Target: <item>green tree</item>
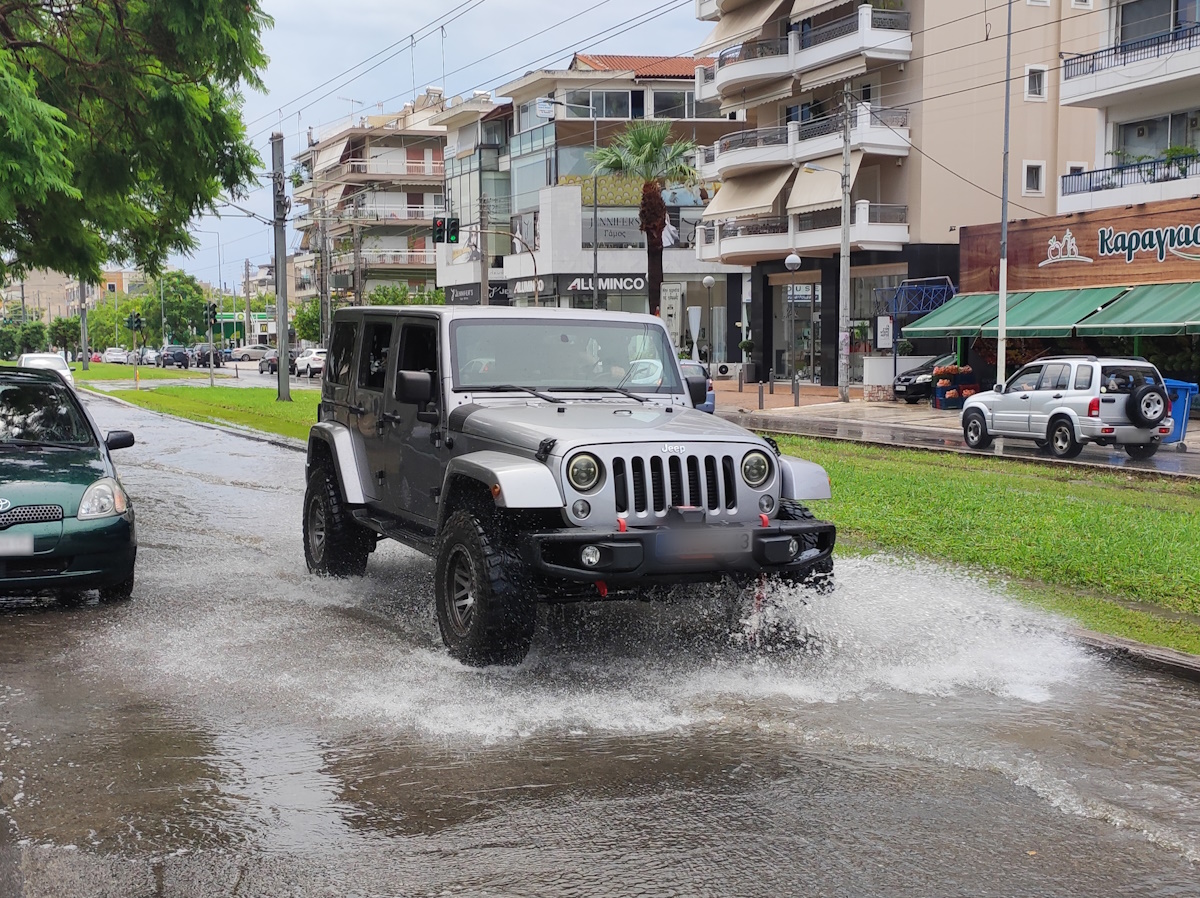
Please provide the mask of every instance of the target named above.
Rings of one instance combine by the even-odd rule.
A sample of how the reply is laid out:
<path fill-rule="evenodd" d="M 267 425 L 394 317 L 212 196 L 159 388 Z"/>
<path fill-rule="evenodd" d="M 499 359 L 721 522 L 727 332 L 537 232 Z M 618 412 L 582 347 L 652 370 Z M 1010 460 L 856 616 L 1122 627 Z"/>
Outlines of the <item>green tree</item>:
<path fill-rule="evenodd" d="M 49 338 L 50 344 L 56 347 L 73 350 L 78 348 L 80 337 L 80 320 L 78 316 L 69 318 L 58 317 L 51 321 L 49 328 Z"/>
<path fill-rule="evenodd" d="M 18 347 L 21 352 L 41 352 L 46 350 L 48 346 L 47 328 L 41 321 L 29 321 L 20 326 L 18 334 Z"/>
<path fill-rule="evenodd" d="M 16 355 L 19 345 L 19 327 L 12 325 L 0 326 L 0 359 L 11 359 Z"/>
<path fill-rule="evenodd" d="M 641 181 L 642 195 L 639 213 L 640 230 L 645 233 L 647 246 L 647 274 L 650 313 L 659 314 L 663 274 L 663 235 L 668 223 L 668 213 L 663 197 L 663 189 L 669 184 L 695 184 L 699 175 L 688 160 L 696 152 L 696 144 L 688 139 L 672 141 L 672 123 L 668 121 L 631 121 L 609 146 L 597 149 L 588 155 L 597 175 L 623 175 Z"/>
<path fill-rule="evenodd" d="M 261 88 L 260 73 L 267 63 L 259 37 L 270 22 L 257 0 L 93 0 L 56 4 L 43 0 L 7 0 L 0 9 L 0 281 L 37 267 L 67 272 L 95 284 L 105 263 L 133 263 L 156 272 L 170 252 L 190 249 L 188 222 L 216 204 L 222 193 L 241 195 L 262 163 L 247 136 L 241 113 L 243 84 Z"/>
<path fill-rule="evenodd" d="M 421 291 L 411 294 L 406 284 L 380 284 L 373 288 L 367 296 L 367 305 L 441 305 L 445 303 L 444 292 L 441 288 L 430 291 Z"/>
<path fill-rule="evenodd" d="M 320 341 L 320 299 L 312 299 L 298 307 L 293 318 L 293 326 L 297 339 L 312 342 Z"/>

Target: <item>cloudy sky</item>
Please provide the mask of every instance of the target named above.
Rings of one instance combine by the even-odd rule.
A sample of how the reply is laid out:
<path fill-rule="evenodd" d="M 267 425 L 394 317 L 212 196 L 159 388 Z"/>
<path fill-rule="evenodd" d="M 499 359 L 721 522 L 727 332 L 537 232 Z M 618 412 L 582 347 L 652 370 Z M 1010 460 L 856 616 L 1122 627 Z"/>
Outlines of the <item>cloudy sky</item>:
<path fill-rule="evenodd" d="M 352 0 L 343 4 L 319 0 L 263 0 L 264 9 L 274 18 L 274 27 L 263 36 L 270 63 L 264 78 L 268 93 L 248 93 L 244 117 L 266 166 L 270 166 L 269 135 L 274 129 L 284 133 L 287 159 L 299 150 L 306 128 L 328 126 L 349 115 L 393 111 L 413 96 L 415 90 L 443 82 L 443 50 L 447 93 L 452 96 L 482 89 L 492 90 L 532 69 L 564 67 L 574 51 L 688 56 L 712 28 L 694 19 L 694 0 Z M 218 271 L 217 235 L 203 231 L 220 231 L 222 280 L 232 289 L 240 283 L 246 257 L 252 266 L 269 259 L 272 245 L 269 227 L 230 210 L 219 219 L 210 216 L 196 223 L 195 232 L 200 245 L 192 257 L 172 260 L 202 280 L 216 282 Z M 260 187 L 241 205 L 269 218 L 269 191 Z M 410 35 L 418 37 L 413 49 Z"/>

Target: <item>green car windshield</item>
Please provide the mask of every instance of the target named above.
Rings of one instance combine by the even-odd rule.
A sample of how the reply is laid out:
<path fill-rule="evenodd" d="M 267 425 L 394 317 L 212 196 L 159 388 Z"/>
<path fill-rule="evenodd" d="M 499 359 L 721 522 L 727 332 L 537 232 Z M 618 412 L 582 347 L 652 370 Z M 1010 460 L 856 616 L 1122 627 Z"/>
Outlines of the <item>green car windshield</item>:
<path fill-rule="evenodd" d="M 451 330 L 454 389 L 480 391 L 517 387 L 544 390 L 624 390 L 637 393 L 683 393 L 674 350 L 663 328 L 639 322 L 504 318 L 455 321 Z"/>
<path fill-rule="evenodd" d="M 93 432 L 66 388 L 51 384 L 11 383 L 0 383 L 0 444 L 58 443 L 85 446 L 94 444 Z"/>

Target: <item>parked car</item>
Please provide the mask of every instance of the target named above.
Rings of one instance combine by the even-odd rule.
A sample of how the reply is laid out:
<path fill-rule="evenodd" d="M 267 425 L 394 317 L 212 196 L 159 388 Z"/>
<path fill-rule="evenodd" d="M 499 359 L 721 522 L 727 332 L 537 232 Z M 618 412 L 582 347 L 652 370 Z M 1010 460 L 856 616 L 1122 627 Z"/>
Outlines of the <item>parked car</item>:
<path fill-rule="evenodd" d="M 103 354 L 103 361 L 107 363 L 121 364 L 125 364 L 127 360 L 128 352 L 125 348 L 115 346 L 106 348 Z"/>
<path fill-rule="evenodd" d="M 55 353 L 27 353 L 19 355 L 16 367 L 52 370 L 62 377 L 70 386 L 74 387 L 73 370 L 61 356 Z"/>
<path fill-rule="evenodd" d="M 304 375 L 311 379 L 323 374 L 326 352 L 325 348 L 311 348 L 302 351 L 296 359 L 296 376 Z"/>
<path fill-rule="evenodd" d="M 708 368 L 700 362 L 689 360 L 680 360 L 680 367 L 685 377 L 704 377 L 707 385 L 706 398 L 704 402 L 696 406 L 697 410 L 711 414 L 715 413 L 715 393 L 713 381 Z"/>
<path fill-rule="evenodd" d="M 270 349 L 258 363 L 258 367 L 259 373 L 276 374 L 278 370 L 278 349 Z M 288 350 L 289 362 L 289 374 L 296 375 L 296 362 L 297 354 L 296 350 Z"/>
<path fill-rule="evenodd" d="M 157 365 L 163 368 L 173 366 L 179 368 L 186 369 L 194 365 L 194 357 L 189 347 L 177 344 L 172 344 L 163 347 L 158 356 Z"/>
<path fill-rule="evenodd" d="M 935 368 L 951 365 L 957 363 L 957 353 L 951 353 L 936 358 L 900 374 L 893 380 L 893 387 L 896 398 L 901 399 L 910 404 L 915 404 L 923 400 L 929 401 L 933 393 L 933 372 Z"/>
<path fill-rule="evenodd" d="M 1121 446 L 1132 459 L 1148 459 L 1156 453 L 1164 437 L 1173 433 L 1170 399 L 1161 375 L 1154 365 L 1141 358 L 1098 358 L 1094 356 L 1058 356 L 1039 359 L 1020 368 L 1006 383 L 966 399 L 961 418 L 966 443 L 972 449 L 986 449 L 996 436 L 1031 439 L 1040 447 L 1048 447 L 1054 456 L 1065 459 L 1076 457 L 1087 443 Z"/>
<path fill-rule="evenodd" d="M 210 354 L 212 354 L 212 367 L 217 368 L 222 367 L 223 363 L 219 347 L 213 354 L 211 345 L 207 343 L 197 343 L 192 347 L 193 363 L 196 367 L 209 367 L 209 362 Z"/>
<path fill-rule="evenodd" d="M 88 360 L 91 362 L 99 363 L 103 361 L 103 357 L 101 353 L 97 352 L 92 352 Z"/>
<path fill-rule="evenodd" d="M 277 352 L 276 348 L 265 344 L 247 344 L 245 346 L 232 350 L 233 357 L 241 361 L 261 361 L 267 353 L 273 351 Z"/>
<path fill-rule="evenodd" d="M 101 601 L 127 599 L 132 592 L 137 549 L 133 507 L 120 482 L 109 451 L 134 445 L 133 433 L 113 430 L 103 438 L 76 396 L 57 374 L 48 371 L 0 369 L 0 489 L 0 593 L 20 596 L 60 590 L 75 594 L 82 590 L 99 589 Z"/>
<path fill-rule="evenodd" d="M 127 355 L 127 364 L 151 365 L 156 365 L 159 353 L 155 349 L 148 347 L 142 347 L 142 348 L 130 351 Z"/>

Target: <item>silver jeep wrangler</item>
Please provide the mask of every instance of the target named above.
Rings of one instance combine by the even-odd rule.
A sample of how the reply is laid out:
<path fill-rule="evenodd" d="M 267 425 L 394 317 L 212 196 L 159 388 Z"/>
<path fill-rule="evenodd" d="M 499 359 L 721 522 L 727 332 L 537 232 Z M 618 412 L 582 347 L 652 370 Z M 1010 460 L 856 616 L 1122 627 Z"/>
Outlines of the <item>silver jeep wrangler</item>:
<path fill-rule="evenodd" d="M 658 317 L 591 311 L 428 306 L 347 308 L 336 311 L 323 379 L 318 423 L 310 429 L 303 525 L 305 555 L 310 572 L 340 576 L 362 574 L 378 539 L 389 537 L 436 558 L 436 608 L 441 634 L 453 657 L 472 664 L 509 663 L 523 659 L 532 639 L 538 602 L 643 596 L 678 584 L 726 581 L 739 590 L 764 575 L 796 583 L 831 574 L 835 527 L 816 520 L 800 502 L 830 497 L 830 481 L 821 466 L 780 454 L 772 442 L 693 408 L 705 399 L 706 381 L 682 376 L 667 330 Z"/>

